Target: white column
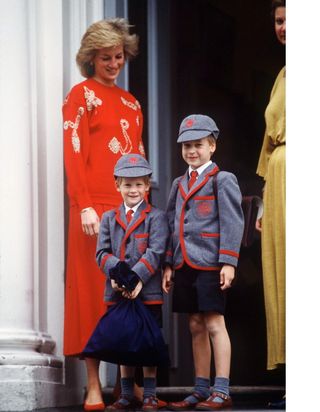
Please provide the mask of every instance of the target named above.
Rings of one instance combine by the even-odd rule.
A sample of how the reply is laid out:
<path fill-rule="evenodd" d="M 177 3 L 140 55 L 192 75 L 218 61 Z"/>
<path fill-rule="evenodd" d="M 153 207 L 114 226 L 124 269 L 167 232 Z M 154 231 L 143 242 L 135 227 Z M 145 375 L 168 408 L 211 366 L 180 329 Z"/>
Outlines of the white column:
<path fill-rule="evenodd" d="M 58 44 L 44 44 L 46 31 L 45 23 L 61 23 L 61 0 L 54 0 L 45 4 L 52 6 L 46 22 L 41 7 L 45 3 L 37 0 L 12 0 L 1 5 L 0 22 L 1 37 L 0 60 L 0 88 L 1 92 L 0 107 L 0 226 L 1 233 L 0 248 L 0 411 L 26 410 L 55 405 L 54 394 L 56 389 L 63 381 L 62 359 L 55 354 L 55 342 L 48 330 L 47 310 L 50 294 L 47 288 L 50 283 L 47 270 L 50 264 L 49 256 L 56 256 L 57 249 L 47 250 L 48 243 L 44 244 L 43 240 L 56 223 L 40 219 L 49 217 L 47 209 L 42 207 L 46 204 L 46 192 L 42 191 L 48 176 L 42 173 L 45 169 L 47 152 L 38 149 L 45 149 L 46 131 L 51 128 L 43 122 L 42 115 L 50 116 L 43 104 L 56 96 L 55 89 L 63 84 L 54 84 L 55 77 L 50 78 L 53 95 L 47 96 L 43 94 L 42 84 L 41 58 L 49 60 L 56 52 L 59 46 L 59 25 L 55 28 Z M 63 282 L 63 273 L 56 273 L 57 284 Z M 55 62 L 55 69 L 58 73 L 62 68 Z M 62 309 L 58 307 L 57 313 L 60 318 Z M 54 201 L 59 208 L 59 198 Z M 56 136 L 58 142 L 61 137 Z M 51 239 L 53 245 L 55 239 Z"/>

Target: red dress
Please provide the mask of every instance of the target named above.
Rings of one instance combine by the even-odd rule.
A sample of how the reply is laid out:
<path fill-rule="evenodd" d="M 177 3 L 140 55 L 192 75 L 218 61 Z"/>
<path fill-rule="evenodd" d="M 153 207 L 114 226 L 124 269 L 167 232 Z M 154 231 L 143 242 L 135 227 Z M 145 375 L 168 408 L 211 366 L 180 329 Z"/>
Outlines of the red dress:
<path fill-rule="evenodd" d="M 108 87 L 90 78 L 73 87 L 65 100 L 63 107 L 64 129 L 64 157 L 67 180 L 67 188 L 70 204 L 65 306 L 64 341 L 64 355 L 76 355 L 81 353 L 98 321 L 105 311 L 103 299 L 105 284 L 105 276 L 100 270 L 95 260 L 96 238 L 86 235 L 82 232 L 80 213 L 81 209 L 92 206 L 101 218 L 103 212 L 115 207 L 122 201 L 120 194 L 116 191 L 113 173 L 115 164 L 122 154 L 137 153 L 144 154 L 142 139 L 143 118 L 139 103 L 130 93 L 116 86 Z"/>

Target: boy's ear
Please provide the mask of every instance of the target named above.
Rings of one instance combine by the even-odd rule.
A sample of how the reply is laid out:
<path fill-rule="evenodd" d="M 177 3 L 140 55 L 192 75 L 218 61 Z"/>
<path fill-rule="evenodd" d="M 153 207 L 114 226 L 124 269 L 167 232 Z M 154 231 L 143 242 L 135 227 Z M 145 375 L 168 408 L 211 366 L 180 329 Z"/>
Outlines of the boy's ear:
<path fill-rule="evenodd" d="M 119 182 L 115 181 L 115 186 L 117 191 L 120 192 L 120 188 L 118 183 Z"/>
<path fill-rule="evenodd" d="M 210 147 L 210 151 L 212 155 L 216 150 L 216 143 L 211 142 Z"/>

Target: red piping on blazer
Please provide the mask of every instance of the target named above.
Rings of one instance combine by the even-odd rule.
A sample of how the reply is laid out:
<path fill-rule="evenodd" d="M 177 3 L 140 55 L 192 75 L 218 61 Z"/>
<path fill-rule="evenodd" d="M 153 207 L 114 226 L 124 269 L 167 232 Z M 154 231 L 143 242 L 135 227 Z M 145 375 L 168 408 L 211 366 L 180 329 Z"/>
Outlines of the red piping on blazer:
<path fill-rule="evenodd" d="M 191 267 L 198 270 L 220 270 L 221 268 L 220 266 L 216 267 L 217 266 L 213 266 L 205 267 L 196 265 L 191 262 L 188 257 L 185 244 L 185 240 L 183 234 L 183 224 L 185 213 L 185 208 L 188 200 L 200 189 L 207 183 L 209 178 L 218 172 L 219 169 L 217 165 L 211 172 L 206 175 L 204 179 L 200 184 L 196 185 L 192 191 L 186 194 L 182 186 L 181 181 L 179 183 L 179 189 L 182 196 L 184 200 L 182 207 L 180 219 L 180 224 L 179 235 L 182 254 L 183 258 L 182 263 L 174 268 L 179 270 L 183 265 L 184 261 Z"/>
<path fill-rule="evenodd" d="M 221 254 L 224 254 L 232 256 L 238 258 L 239 256 L 239 254 L 233 251 L 227 250 L 219 250 L 220 255 Z"/>
<path fill-rule="evenodd" d="M 120 215 L 120 207 L 117 211 L 116 217 L 116 221 L 124 228 L 125 232 L 124 238 L 123 239 L 121 243 L 120 254 L 120 260 L 125 260 L 126 242 L 127 240 L 130 236 L 133 231 L 145 220 L 146 216 L 146 214 L 150 212 L 151 210 L 151 205 L 149 204 L 148 203 L 145 209 L 141 211 L 141 214 L 137 221 L 132 225 L 128 228 L 127 224 L 126 224 L 121 220 Z"/>
<path fill-rule="evenodd" d="M 111 255 L 112 257 L 112 254 L 109 254 L 105 255 L 101 261 L 100 268 L 103 272 L 103 269 L 105 265 L 106 262 Z"/>
<path fill-rule="evenodd" d="M 203 237 L 212 237 L 216 238 L 221 236 L 220 235 L 219 233 L 201 233 L 199 234 Z"/>
<path fill-rule="evenodd" d="M 154 269 L 151 265 L 146 259 L 142 258 L 141 257 L 140 262 L 141 262 L 145 265 L 152 275 L 153 273 L 154 275 L 155 271 Z"/>

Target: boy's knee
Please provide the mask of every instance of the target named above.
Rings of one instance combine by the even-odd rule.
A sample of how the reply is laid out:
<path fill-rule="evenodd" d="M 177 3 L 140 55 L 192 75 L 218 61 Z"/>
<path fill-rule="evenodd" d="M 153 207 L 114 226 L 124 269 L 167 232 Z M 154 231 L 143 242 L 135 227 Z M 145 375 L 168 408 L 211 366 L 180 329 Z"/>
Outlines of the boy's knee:
<path fill-rule="evenodd" d="M 206 317 L 205 322 L 206 328 L 210 335 L 213 336 L 218 333 L 226 330 L 224 318 L 221 314 L 216 314 Z"/>
<path fill-rule="evenodd" d="M 190 333 L 193 335 L 201 334 L 203 333 L 207 333 L 207 329 L 204 321 L 201 315 L 191 315 L 189 321 L 189 325 Z"/>

